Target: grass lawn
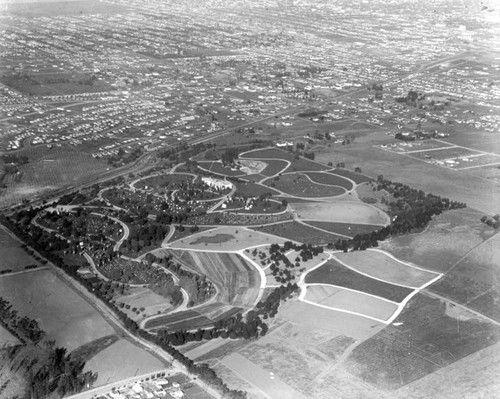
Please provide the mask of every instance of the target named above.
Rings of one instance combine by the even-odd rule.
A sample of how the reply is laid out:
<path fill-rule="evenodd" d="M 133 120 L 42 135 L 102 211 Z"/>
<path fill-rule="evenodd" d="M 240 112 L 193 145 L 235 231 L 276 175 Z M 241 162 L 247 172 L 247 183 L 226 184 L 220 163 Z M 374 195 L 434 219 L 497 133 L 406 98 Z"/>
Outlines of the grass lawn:
<path fill-rule="evenodd" d="M 345 194 L 345 189 L 338 186 L 330 186 L 317 184 L 311 181 L 310 179 L 303 175 L 294 173 L 295 174 L 286 174 L 276 178 L 271 178 L 265 181 L 264 184 L 271 186 L 287 194 L 304 198 L 310 198 L 333 197 Z"/>
<path fill-rule="evenodd" d="M 335 234 L 345 235 L 351 237 L 361 234 L 369 233 L 378 230 L 383 226 L 377 225 L 362 224 L 348 223 L 330 222 L 314 221 L 304 221 L 309 225 L 325 230 L 329 231 Z"/>
<path fill-rule="evenodd" d="M 357 184 L 360 184 L 366 182 L 372 181 L 373 180 L 369 177 L 349 170 L 343 169 L 336 169 L 333 171 L 329 171 L 328 173 L 339 176 L 346 177 L 352 180 Z"/>
<path fill-rule="evenodd" d="M 359 202 L 337 201 L 333 202 L 311 202 L 305 203 L 294 203 L 290 205 L 296 212 L 301 220 L 311 221 L 334 222 L 358 224 L 386 225 L 389 221 L 389 217 L 381 210 L 373 206 Z"/>
<path fill-rule="evenodd" d="M 0 227 L 0 271 L 9 269 L 15 272 L 15 271 L 24 270 L 26 266 L 35 264 L 40 266 L 40 263 L 36 261 L 22 248 L 20 242 L 11 237 L 4 229 Z"/>
<path fill-rule="evenodd" d="M 23 316 L 27 316 L 38 321 L 40 326 L 47 334 L 46 338 L 55 340 L 57 345 L 66 347 L 70 351 L 88 342 L 114 333 L 113 329 L 97 311 L 80 296 L 49 270 L 41 270 L 36 272 L 0 277 L 0 288 L 1 296 L 12 303 L 13 307 Z"/>
<path fill-rule="evenodd" d="M 330 260 L 320 267 L 310 272 L 306 276 L 305 282 L 309 284 L 317 283 L 326 284 L 330 284 L 355 290 L 363 292 L 393 301 L 398 303 L 404 300 L 413 290 L 408 288 L 379 281 L 355 272 L 346 267 L 334 260 Z"/>
<path fill-rule="evenodd" d="M 281 237 L 284 239 L 291 240 L 303 243 L 317 245 L 324 245 L 335 242 L 340 238 L 345 238 L 340 236 L 319 230 L 297 222 L 293 221 L 291 222 L 287 222 L 254 228 L 255 231 L 262 232 Z"/>
<path fill-rule="evenodd" d="M 331 173 L 323 172 L 307 172 L 303 173 L 310 178 L 313 182 L 326 185 L 337 186 L 343 187 L 347 190 L 352 190 L 353 186 L 352 182 L 344 178 Z"/>

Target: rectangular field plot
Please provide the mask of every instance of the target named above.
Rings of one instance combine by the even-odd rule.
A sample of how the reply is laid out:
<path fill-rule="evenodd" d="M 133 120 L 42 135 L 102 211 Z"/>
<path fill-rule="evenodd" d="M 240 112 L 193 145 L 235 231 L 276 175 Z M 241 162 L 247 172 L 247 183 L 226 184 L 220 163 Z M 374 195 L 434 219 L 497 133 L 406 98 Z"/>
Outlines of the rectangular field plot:
<path fill-rule="evenodd" d="M 413 289 L 391 284 L 376 280 L 358 273 L 346 267 L 334 260 L 331 260 L 318 268 L 307 274 L 305 279 L 306 283 L 311 284 L 319 283 L 324 284 L 330 284 L 351 289 L 380 297 L 392 301 L 400 303 L 410 294 L 413 292 Z"/>
<path fill-rule="evenodd" d="M 372 233 L 370 232 L 374 231 L 381 229 L 383 227 L 380 225 L 361 224 L 353 223 L 339 223 L 333 222 L 311 221 L 306 221 L 307 224 L 321 229 L 329 231 L 333 233 L 353 237 L 359 234 Z"/>
<path fill-rule="evenodd" d="M 397 309 L 397 305 L 372 296 L 357 292 L 351 291 L 336 287 L 325 285 L 308 285 L 305 299 L 314 303 L 338 309 L 361 314 L 380 320 L 388 320 Z"/>
<path fill-rule="evenodd" d="M 8 300 L 21 316 L 27 316 L 38 321 L 40 326 L 47 334 L 47 338 L 56 341 L 56 345 L 66 347 L 70 351 L 81 345 L 110 334 L 115 333 L 113 329 L 97 311 L 80 296 L 49 270 L 42 270 L 33 272 L 1 277 L 0 279 L 0 288 L 1 296 Z"/>
<path fill-rule="evenodd" d="M 436 278 L 439 274 L 431 271 L 427 271 L 404 264 L 380 251 L 370 250 L 364 251 L 357 251 L 346 253 L 339 253 L 335 254 L 335 258 L 348 265 L 354 269 L 371 276 L 388 282 L 394 284 L 417 288 Z"/>
<path fill-rule="evenodd" d="M 383 389 L 397 389 L 434 372 L 499 341 L 500 337 L 498 326 L 486 321 L 471 317 L 460 317 L 460 319 L 447 315 L 447 305 L 439 300 L 430 298 L 419 294 L 413 298 L 396 320 L 398 325 L 393 324 L 387 327 L 355 348 L 346 363 L 346 368 L 352 374 L 360 378 L 365 382 Z"/>
<path fill-rule="evenodd" d="M 0 271 L 11 270 L 12 272 L 24 270 L 26 266 L 35 264 L 40 266 L 40 263 L 36 261 L 22 248 L 20 243 L 9 235 L 3 228 L 0 228 Z"/>

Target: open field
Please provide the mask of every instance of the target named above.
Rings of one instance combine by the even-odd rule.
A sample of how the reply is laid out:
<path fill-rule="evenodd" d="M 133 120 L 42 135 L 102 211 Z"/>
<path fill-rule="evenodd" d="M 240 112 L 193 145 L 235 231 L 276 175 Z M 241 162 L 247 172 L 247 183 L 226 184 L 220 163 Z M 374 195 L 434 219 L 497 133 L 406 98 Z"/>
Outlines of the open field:
<path fill-rule="evenodd" d="M 495 236 L 475 248 L 463 259 L 459 262 L 457 266 L 439 281 L 435 284 L 429 287 L 431 291 L 462 304 L 500 322 L 500 271 L 499 267 L 500 251 L 500 234 L 497 233 Z"/>
<path fill-rule="evenodd" d="M 67 185 L 73 185 L 91 180 L 109 169 L 105 162 L 93 158 L 91 155 L 69 149 L 55 148 L 51 150 L 45 147 L 43 148 L 31 148 L 20 152 L 19 155 L 27 155 L 30 159 L 29 163 L 19 167 L 20 175 L 9 177 L 4 181 L 8 188 L 0 190 L 0 205 L 6 205 L 18 201 L 25 198 L 31 199 L 38 194 Z"/>
<path fill-rule="evenodd" d="M 116 381 L 129 377 L 159 370 L 165 367 L 162 362 L 148 352 L 138 347 L 125 339 L 121 339 L 116 342 L 93 357 L 86 363 L 84 371 L 91 370 L 98 373 L 98 378 L 94 385 L 97 386 Z"/>
<path fill-rule="evenodd" d="M 26 266 L 35 264 L 39 266 L 41 264 L 27 254 L 25 250 L 21 248 L 20 243 L 9 235 L 4 229 L 0 227 L 0 271 L 9 269 L 15 272 L 15 271 L 24 270 Z"/>
<path fill-rule="evenodd" d="M 269 372 L 259 366 L 246 358 L 238 354 L 233 354 L 223 359 L 222 363 L 229 368 L 241 376 L 250 383 L 266 393 L 269 397 L 274 398 L 284 397 L 292 399 L 306 399 L 306 397 L 288 385 L 281 381 L 271 372 Z"/>
<path fill-rule="evenodd" d="M 322 172 L 304 172 L 304 174 L 310 178 L 313 182 L 326 185 L 337 186 L 343 187 L 347 190 L 352 190 L 353 186 L 352 182 L 342 177 L 332 173 Z"/>
<path fill-rule="evenodd" d="M 241 158 L 262 159 L 280 159 L 289 161 L 291 164 L 284 172 L 305 171 L 320 171 L 329 169 L 329 167 L 320 164 L 303 158 L 296 159 L 295 154 L 275 148 L 268 148 L 262 149 L 255 150 L 241 154 Z"/>
<path fill-rule="evenodd" d="M 279 318 L 290 322 L 295 325 L 299 325 L 312 330 L 325 330 L 350 337 L 357 340 L 364 339 L 371 334 L 383 328 L 385 324 L 371 319 L 333 310 L 327 309 L 296 300 L 294 301 L 288 301 L 284 304 L 280 305 L 279 312 Z"/>
<path fill-rule="evenodd" d="M 375 386 L 384 389 L 397 389 L 461 359 L 484 348 L 494 344 L 499 340 L 500 336 L 498 327 L 486 321 L 472 318 L 459 320 L 446 315 L 446 305 L 438 300 L 429 298 L 422 295 L 416 295 L 395 321 L 402 325 L 397 326 L 393 325 L 387 327 L 371 338 L 365 341 L 355 348 L 347 361 L 346 366 L 350 373 Z"/>
<path fill-rule="evenodd" d="M 459 210 L 447 211 L 440 215 L 433 218 L 428 227 L 421 233 L 410 234 L 403 236 L 393 237 L 380 243 L 380 247 L 392 254 L 398 259 L 416 264 L 426 269 L 441 272 L 445 271 L 458 261 L 469 251 L 494 234 L 494 230 L 479 220 L 484 214 L 465 209 Z"/>
<path fill-rule="evenodd" d="M 5 328 L 1 325 L 0 326 L 0 349 L 6 348 L 7 347 L 14 346 L 20 343 L 20 341 Z"/>
<path fill-rule="evenodd" d="M 397 304 L 388 302 L 381 299 L 358 292 L 346 290 L 342 288 L 321 284 L 323 285 L 308 285 L 305 300 L 322 305 L 340 310 L 344 310 L 364 315 L 381 320 L 388 320 L 397 309 Z"/>
<path fill-rule="evenodd" d="M 335 242 L 340 238 L 344 238 L 337 235 L 322 231 L 298 222 L 293 221 L 291 222 L 287 222 L 254 228 L 255 231 L 270 234 L 281 237 L 285 240 L 291 240 L 307 244 L 322 245 Z M 273 243 L 272 238 L 269 243 Z"/>
<path fill-rule="evenodd" d="M 359 184 L 371 181 L 371 178 L 367 176 L 348 170 L 344 169 L 337 168 L 336 170 L 326 172 L 329 173 L 340 176 L 349 178 L 357 184 Z"/>
<path fill-rule="evenodd" d="M 305 280 L 306 284 L 313 284 L 317 283 L 324 284 L 330 284 L 362 292 L 380 297 L 395 302 L 401 302 L 414 291 L 408 288 L 376 280 L 356 272 L 344 266 L 335 260 L 332 259 L 323 265 L 307 274 Z"/>
<path fill-rule="evenodd" d="M 336 253 L 334 257 L 344 263 L 356 270 L 369 275 L 375 278 L 381 279 L 393 284 L 417 288 L 436 278 L 438 274 L 434 272 L 426 271 L 418 268 L 412 267 L 397 260 L 380 251 L 367 249 L 366 251 L 357 251 L 345 253 Z"/>
<path fill-rule="evenodd" d="M 286 174 L 276 178 L 272 178 L 265 181 L 264 184 L 271 186 L 287 194 L 304 198 L 310 198 L 333 197 L 345 194 L 345 189 L 339 186 L 332 186 L 313 183 L 308 177 L 294 172 L 293 174 Z"/>
<path fill-rule="evenodd" d="M 247 228 L 237 227 L 222 227 L 198 233 L 174 242 L 168 243 L 168 248 L 179 249 L 196 249 L 214 251 L 236 251 L 264 244 L 280 243 L 285 241 L 278 237 L 274 237 L 268 234 L 264 234 Z"/>
<path fill-rule="evenodd" d="M 234 389 L 243 390 L 247 393 L 249 399 L 267 399 L 268 397 L 263 391 L 245 380 L 240 375 L 233 371 L 222 363 L 219 363 L 213 368 L 219 377 L 221 377 L 230 389 Z"/>
<path fill-rule="evenodd" d="M 362 224 L 348 223 L 328 222 L 316 221 L 305 221 L 308 225 L 329 231 L 335 234 L 345 235 L 350 237 L 354 237 L 355 235 L 369 233 L 378 230 L 383 226 L 379 225 Z"/>
<path fill-rule="evenodd" d="M 409 157 L 365 145 L 371 141 L 375 142 L 376 137 L 368 137 L 364 143 L 360 140 L 348 146 L 336 147 L 335 156 L 345 162 L 346 168 L 352 168 L 358 166 L 372 177 L 383 175 L 386 179 L 407 184 L 414 188 L 452 199 L 460 202 L 464 202 L 470 207 L 494 214 L 500 212 L 500 202 L 496 200 L 500 195 L 500 186 L 493 181 L 475 176 L 472 169 L 459 171 L 437 166 Z M 316 152 L 316 160 L 327 162 L 332 158 L 332 150 L 325 148 L 324 153 Z"/>
<path fill-rule="evenodd" d="M 358 224 L 367 224 L 384 225 L 389 222 L 389 217 L 379 209 L 370 205 L 359 202 L 310 202 L 306 203 L 295 203 L 291 205 L 301 219 L 309 221 L 336 222 Z"/>
<path fill-rule="evenodd" d="M 257 197 L 263 194 L 271 193 L 273 195 L 278 195 L 279 192 L 270 187 L 261 184 L 241 182 L 235 182 L 234 184 L 237 189 L 236 193 L 238 195 L 252 197 Z"/>
<path fill-rule="evenodd" d="M 107 335 L 114 333 L 113 329 L 99 314 L 96 310 L 49 270 L 41 270 L 36 272 L 0 277 L 0 290 L 2 297 L 11 302 L 20 315 L 25 315 L 38 321 L 40 326 L 47 334 L 46 338 L 56 340 L 56 345 L 64 346 L 70 351 L 86 343 Z"/>
<path fill-rule="evenodd" d="M 256 268 L 239 255 L 232 253 L 198 252 L 190 251 L 176 251 L 175 253 L 178 257 L 200 273 L 216 284 L 218 288 L 218 300 L 231 305 L 244 308 L 252 307 L 260 291 L 261 278 Z"/>

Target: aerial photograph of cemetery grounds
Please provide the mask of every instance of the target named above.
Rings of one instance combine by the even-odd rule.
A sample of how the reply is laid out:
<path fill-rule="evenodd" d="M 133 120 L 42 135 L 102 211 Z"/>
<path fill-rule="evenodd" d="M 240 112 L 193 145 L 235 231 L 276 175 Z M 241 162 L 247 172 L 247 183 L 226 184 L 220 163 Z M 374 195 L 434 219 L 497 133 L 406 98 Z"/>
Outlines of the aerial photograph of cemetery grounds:
<path fill-rule="evenodd" d="M 0 398 L 33 399 L 206 399 L 497 398 L 500 391 L 500 8 L 494 0 L 337 1 L 287 0 L 279 1 L 179 0 L 3 0 L 0 9 Z"/>

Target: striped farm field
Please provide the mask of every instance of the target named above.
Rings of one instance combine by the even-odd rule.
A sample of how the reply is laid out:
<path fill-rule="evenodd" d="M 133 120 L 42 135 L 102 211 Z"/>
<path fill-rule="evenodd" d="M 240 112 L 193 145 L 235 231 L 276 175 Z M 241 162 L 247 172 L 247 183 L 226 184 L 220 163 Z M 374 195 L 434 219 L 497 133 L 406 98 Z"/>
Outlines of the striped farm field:
<path fill-rule="evenodd" d="M 362 293 L 328 285 L 308 285 L 305 300 L 328 307 L 360 314 L 376 319 L 385 321 L 390 318 L 397 309 L 398 305 L 394 303 Z"/>
<path fill-rule="evenodd" d="M 335 258 L 358 271 L 371 276 L 394 284 L 417 288 L 429 282 L 440 275 L 434 272 L 428 271 L 403 263 L 381 251 L 375 250 L 366 250 L 335 254 Z"/>
<path fill-rule="evenodd" d="M 383 282 L 363 275 L 346 267 L 337 261 L 332 259 L 327 262 L 323 265 L 307 274 L 305 280 L 306 284 L 329 284 L 354 290 L 377 296 L 388 300 L 400 303 L 410 294 L 413 292 L 413 289 Z"/>
<path fill-rule="evenodd" d="M 347 190 L 353 190 L 353 185 L 351 181 L 345 178 L 331 173 L 321 172 L 304 172 L 303 174 L 309 177 L 313 182 L 326 185 L 335 186 L 339 186 L 344 188 Z"/>
<path fill-rule="evenodd" d="M 219 292 L 217 296 L 219 301 L 234 306 L 245 308 L 253 306 L 260 290 L 260 276 L 256 268 L 239 255 L 234 253 L 227 253 L 188 251 L 173 251 L 181 260 L 216 284 Z"/>

